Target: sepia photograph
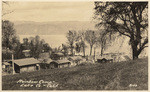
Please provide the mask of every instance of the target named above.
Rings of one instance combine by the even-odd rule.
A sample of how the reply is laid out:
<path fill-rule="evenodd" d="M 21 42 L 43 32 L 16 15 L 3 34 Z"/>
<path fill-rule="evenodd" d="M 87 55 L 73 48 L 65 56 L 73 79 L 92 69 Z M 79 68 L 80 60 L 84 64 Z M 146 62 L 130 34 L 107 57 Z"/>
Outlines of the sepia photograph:
<path fill-rule="evenodd" d="M 148 1 L 85 1 L 1 1 L 2 5 L 1 18 L 1 41 L 2 45 L 1 65 L 2 89 L 3 91 L 10 90 L 55 90 L 82 91 L 86 91 L 90 90 L 97 91 L 112 91 L 117 90 L 126 91 L 137 90 L 148 91 Z"/>

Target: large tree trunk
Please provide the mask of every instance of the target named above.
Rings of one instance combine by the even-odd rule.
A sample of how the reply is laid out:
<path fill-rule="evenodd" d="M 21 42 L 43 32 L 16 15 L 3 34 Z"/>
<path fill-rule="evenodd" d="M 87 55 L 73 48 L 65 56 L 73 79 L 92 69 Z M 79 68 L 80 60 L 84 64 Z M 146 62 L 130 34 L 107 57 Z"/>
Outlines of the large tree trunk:
<path fill-rule="evenodd" d="M 90 57 L 92 54 L 92 47 L 94 46 L 90 46 Z"/>
<path fill-rule="evenodd" d="M 132 56 L 133 60 L 138 58 L 138 53 L 137 48 L 138 47 L 134 46 L 134 44 L 130 47 L 132 47 Z"/>
<path fill-rule="evenodd" d="M 134 40 L 132 44 L 131 43 L 132 55 L 133 60 L 138 58 L 138 57 L 142 51 L 142 49 L 139 49 L 138 46 L 139 44 L 137 40 Z"/>
<path fill-rule="evenodd" d="M 132 7 L 131 8 L 133 14 L 133 18 L 135 23 L 136 30 L 135 28 L 136 32 L 135 31 L 136 36 L 135 37 L 133 33 L 131 33 L 131 38 L 132 36 L 131 40 L 132 38 L 132 45 L 131 43 L 132 51 L 132 56 L 133 60 L 137 58 L 138 58 L 138 57 L 141 52 L 140 50 L 139 52 L 138 45 L 141 44 L 141 34 L 140 25 L 140 21 L 138 21 L 135 8 L 134 6 Z M 140 18 L 140 20 L 141 20 L 141 19 Z M 140 46 L 139 45 L 139 47 L 140 47 Z"/>

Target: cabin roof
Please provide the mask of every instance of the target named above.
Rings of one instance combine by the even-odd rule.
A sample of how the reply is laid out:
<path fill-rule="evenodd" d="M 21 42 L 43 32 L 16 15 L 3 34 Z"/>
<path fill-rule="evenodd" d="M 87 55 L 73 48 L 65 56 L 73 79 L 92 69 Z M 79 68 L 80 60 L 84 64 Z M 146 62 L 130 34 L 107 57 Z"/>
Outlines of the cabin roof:
<path fill-rule="evenodd" d="M 25 52 L 30 52 L 30 50 L 23 50 L 22 52 L 27 53 Z"/>
<path fill-rule="evenodd" d="M 62 60 L 51 61 L 56 63 L 59 64 L 70 63 L 70 61 L 66 59 L 62 59 Z"/>
<path fill-rule="evenodd" d="M 10 63 L 6 62 L 1 63 L 4 65 L 10 65 Z"/>
<path fill-rule="evenodd" d="M 55 55 L 62 56 L 64 56 L 64 54 L 60 52 L 56 53 L 55 54 Z"/>
<path fill-rule="evenodd" d="M 40 63 L 41 62 L 36 59 L 32 58 L 25 58 L 23 59 L 18 59 L 14 60 L 14 63 L 20 66 L 31 65 Z"/>
<path fill-rule="evenodd" d="M 53 60 L 49 58 L 49 60 L 48 58 L 46 63 L 48 63 L 48 64 L 52 62 Z"/>

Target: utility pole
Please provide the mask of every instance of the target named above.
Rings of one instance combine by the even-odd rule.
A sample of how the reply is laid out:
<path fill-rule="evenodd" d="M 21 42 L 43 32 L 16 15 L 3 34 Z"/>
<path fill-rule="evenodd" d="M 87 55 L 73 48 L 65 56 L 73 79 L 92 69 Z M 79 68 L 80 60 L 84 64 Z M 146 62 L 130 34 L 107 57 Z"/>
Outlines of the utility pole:
<path fill-rule="evenodd" d="M 94 48 L 94 64 L 95 62 L 95 54 L 96 50 L 95 52 L 96 48 L 95 46 Z"/>
<path fill-rule="evenodd" d="M 15 74 L 14 67 L 14 55 L 12 50 L 12 64 L 13 72 L 11 73 Z"/>

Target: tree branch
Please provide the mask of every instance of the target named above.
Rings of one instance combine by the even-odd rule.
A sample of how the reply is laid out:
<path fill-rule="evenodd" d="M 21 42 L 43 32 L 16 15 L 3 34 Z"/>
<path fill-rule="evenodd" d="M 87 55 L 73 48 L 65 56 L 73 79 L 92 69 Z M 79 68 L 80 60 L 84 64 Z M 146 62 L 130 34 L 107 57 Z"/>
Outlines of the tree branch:
<path fill-rule="evenodd" d="M 121 32 L 117 27 L 116 28 L 114 23 L 106 22 L 115 30 L 116 30 L 121 34 L 126 36 L 131 37 L 130 35 L 126 34 L 124 33 L 126 32 Z"/>
<path fill-rule="evenodd" d="M 147 37 L 142 44 L 138 51 L 139 54 L 144 48 L 148 47 L 149 46 L 145 46 L 148 42 L 148 37 Z"/>

